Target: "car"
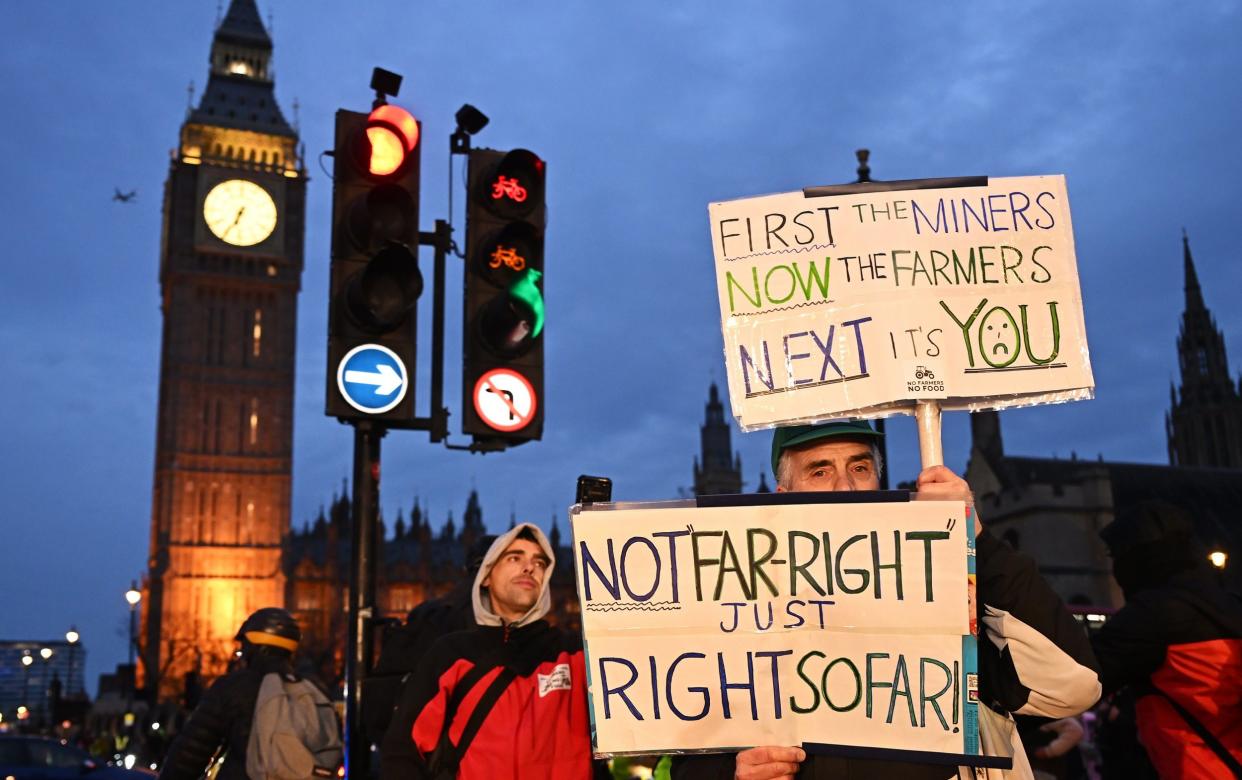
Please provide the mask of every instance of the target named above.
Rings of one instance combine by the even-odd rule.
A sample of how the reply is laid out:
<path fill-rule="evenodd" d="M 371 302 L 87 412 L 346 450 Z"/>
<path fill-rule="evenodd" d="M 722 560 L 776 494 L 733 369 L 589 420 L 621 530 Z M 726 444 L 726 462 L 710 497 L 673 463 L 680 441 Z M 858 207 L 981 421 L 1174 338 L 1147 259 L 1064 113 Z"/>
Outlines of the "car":
<path fill-rule="evenodd" d="M 104 761 L 95 758 L 86 751 L 56 739 L 34 736 L 10 735 L 0 735 L 0 778 L 8 780 L 65 780 L 150 780 L 154 776 L 153 772 L 107 765 Z"/>

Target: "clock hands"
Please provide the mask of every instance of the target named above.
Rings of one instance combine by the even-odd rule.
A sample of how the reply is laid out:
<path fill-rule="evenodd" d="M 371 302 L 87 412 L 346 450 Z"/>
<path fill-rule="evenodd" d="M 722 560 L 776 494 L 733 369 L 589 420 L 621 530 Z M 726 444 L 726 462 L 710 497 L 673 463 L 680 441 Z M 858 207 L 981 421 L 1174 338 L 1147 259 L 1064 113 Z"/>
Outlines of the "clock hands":
<path fill-rule="evenodd" d="M 245 206 L 243 204 L 239 209 L 235 218 L 228 228 L 224 232 L 222 236 L 226 236 L 235 228 L 239 225 L 245 210 Z"/>
<path fill-rule="evenodd" d="M 273 233 L 278 214 L 278 210 L 269 193 L 253 182 L 242 179 L 233 179 L 216 184 L 203 200 L 203 215 L 210 230 L 214 237 L 234 246 L 249 247 L 261 242 Z"/>

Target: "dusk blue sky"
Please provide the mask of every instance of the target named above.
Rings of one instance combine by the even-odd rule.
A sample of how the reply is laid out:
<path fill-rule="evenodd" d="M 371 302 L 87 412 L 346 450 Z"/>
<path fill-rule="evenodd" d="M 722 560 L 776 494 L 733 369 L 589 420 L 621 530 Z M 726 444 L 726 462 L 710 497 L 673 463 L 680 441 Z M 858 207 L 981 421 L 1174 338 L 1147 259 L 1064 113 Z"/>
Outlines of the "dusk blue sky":
<path fill-rule="evenodd" d="M 578 473 L 610 475 L 618 499 L 667 499 L 689 484 L 708 385 L 725 377 L 706 208 L 709 202 L 855 179 L 854 149 L 868 147 L 875 179 L 968 175 L 1067 175 L 1097 395 L 1093 401 L 1003 413 L 1005 447 L 1015 453 L 1166 463 L 1163 417 L 1176 371 L 1175 341 L 1182 304 L 1181 230 L 1187 228 L 1206 299 L 1242 369 L 1242 252 L 1235 243 L 1242 176 L 1242 10 L 1237 2 L 948 3 L 818 2 L 555 3 L 265 0 L 259 6 L 274 17 L 276 93 L 287 118 L 297 112 L 311 180 L 299 322 L 292 515 L 297 526 L 313 518 L 350 473 L 351 430 L 323 416 L 330 184 L 317 159 L 330 145 L 336 108 L 366 109 L 370 71 L 377 64 L 406 76 L 399 99 L 424 122 L 422 224 L 447 216 L 448 137 L 456 108 L 468 101 L 492 117 L 478 145 L 537 150 L 548 162 L 546 425 L 544 441 L 484 457 L 431 446 L 424 433 L 392 433 L 385 439 L 382 505 L 389 520 L 420 496 L 436 523 L 461 512 L 471 487 L 478 489 L 488 525 L 505 528 L 511 514 L 546 525 L 571 503 Z M 216 2 L 4 3 L 0 65 L 0 187 L 5 249 L 0 296 L 3 537 L 0 577 L 0 638 L 58 638 L 75 623 L 88 650 L 90 679 L 125 658 L 123 590 L 144 572 L 148 544 L 161 324 L 158 279 L 161 192 L 192 82 L 202 95 Z M 459 432 L 460 263 L 448 275 L 447 401 Z M 918 472 L 914 426 L 905 417 L 891 426 L 890 468 L 898 481 Z M 768 433 L 735 436 L 749 490 L 767 464 Z M 969 455 L 966 416 L 946 418 L 945 460 L 960 471 Z M 140 193 L 134 204 L 112 203 L 113 187 Z M 418 409 L 427 412 L 426 370 L 422 370 Z M 461 186 L 453 219 L 461 237 Z"/>

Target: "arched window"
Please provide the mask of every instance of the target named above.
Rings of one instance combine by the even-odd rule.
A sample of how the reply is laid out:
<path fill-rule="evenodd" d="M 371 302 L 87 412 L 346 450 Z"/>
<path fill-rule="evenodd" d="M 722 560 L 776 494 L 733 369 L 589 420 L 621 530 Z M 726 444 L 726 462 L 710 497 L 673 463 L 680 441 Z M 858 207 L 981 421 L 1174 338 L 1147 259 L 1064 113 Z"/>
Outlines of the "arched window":
<path fill-rule="evenodd" d="M 253 310 L 251 339 L 252 343 L 251 353 L 254 358 L 259 358 L 261 355 L 262 331 L 262 308 L 256 308 Z"/>
<path fill-rule="evenodd" d="M 257 445 L 259 420 L 258 405 L 258 399 L 252 397 L 250 401 L 249 430 L 249 445 Z"/>

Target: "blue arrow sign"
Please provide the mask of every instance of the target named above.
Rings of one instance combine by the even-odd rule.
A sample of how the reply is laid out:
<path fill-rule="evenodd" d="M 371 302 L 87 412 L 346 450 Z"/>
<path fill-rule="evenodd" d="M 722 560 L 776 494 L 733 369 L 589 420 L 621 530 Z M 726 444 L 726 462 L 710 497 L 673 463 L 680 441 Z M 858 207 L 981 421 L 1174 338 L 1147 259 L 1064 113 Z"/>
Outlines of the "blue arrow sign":
<path fill-rule="evenodd" d="M 401 402 L 409 388 L 408 375 L 405 365 L 392 350 L 377 344 L 363 344 L 351 349 L 339 363 L 337 374 L 338 388 L 346 403 L 363 413 L 378 414 L 391 410 Z"/>

